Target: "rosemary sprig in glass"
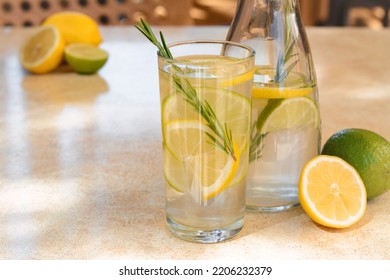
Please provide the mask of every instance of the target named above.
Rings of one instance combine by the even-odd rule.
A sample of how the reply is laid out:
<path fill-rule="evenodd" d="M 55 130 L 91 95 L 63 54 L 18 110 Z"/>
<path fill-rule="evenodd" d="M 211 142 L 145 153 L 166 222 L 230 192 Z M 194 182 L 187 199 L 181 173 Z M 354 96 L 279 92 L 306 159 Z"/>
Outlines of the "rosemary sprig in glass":
<path fill-rule="evenodd" d="M 195 111 L 198 112 L 205 122 L 205 125 L 214 133 L 205 132 L 209 139 L 210 143 L 214 144 L 217 148 L 227 153 L 236 161 L 233 144 L 232 133 L 226 124 L 222 125 L 218 119 L 214 111 L 208 102 L 199 98 L 196 90 L 187 79 L 181 78 L 177 75 L 173 75 L 173 82 L 178 92 L 182 93 L 185 100 L 188 104 L 192 106 Z M 159 42 L 148 23 L 141 19 L 135 26 L 149 41 L 157 47 L 161 56 L 168 59 L 174 59 L 167 45 L 164 37 L 161 31 L 159 33 L 161 42 Z M 179 74 L 184 74 L 184 72 L 181 68 L 174 64 L 173 65 L 173 69 Z"/>
<path fill-rule="evenodd" d="M 254 123 L 251 130 L 251 135 L 252 135 L 250 143 L 249 156 L 249 162 L 255 161 L 256 160 L 262 157 L 263 146 L 264 144 L 263 143 L 264 139 L 267 134 L 260 134 L 256 127 L 256 122 L 254 122 Z"/>
<path fill-rule="evenodd" d="M 277 60 L 276 65 L 276 69 L 274 77 L 269 81 L 277 84 L 281 84 L 286 78 L 291 71 L 296 65 L 298 61 L 297 53 L 294 53 L 294 48 L 296 44 L 296 40 L 292 34 L 291 35 L 292 29 L 291 23 L 288 18 L 293 12 L 295 7 L 293 6 L 295 5 L 294 1 L 287 1 L 285 8 L 285 11 L 281 13 L 282 19 L 284 26 L 285 31 L 282 38 L 284 47 L 279 51 Z M 262 134 L 256 129 L 256 125 L 253 125 L 251 132 L 251 141 L 249 157 L 250 162 L 254 161 L 262 157 L 262 150 L 264 143 L 263 144 L 266 134 Z M 258 118 L 261 118 L 260 113 Z M 290 62 L 293 58 L 294 60 Z"/>
<path fill-rule="evenodd" d="M 295 38 L 291 34 L 292 27 L 290 22 L 287 17 L 292 14 L 294 9 L 294 5 L 293 1 L 290 1 L 286 4 L 285 11 L 283 14 L 284 25 L 285 29 L 284 38 L 284 49 L 279 52 L 276 67 L 276 71 L 275 75 L 272 80 L 273 82 L 278 83 L 282 83 L 289 73 L 295 66 L 299 62 L 297 57 L 286 69 L 286 66 L 292 58 L 296 57 L 298 55 L 294 51 L 294 46 L 296 42 Z"/>

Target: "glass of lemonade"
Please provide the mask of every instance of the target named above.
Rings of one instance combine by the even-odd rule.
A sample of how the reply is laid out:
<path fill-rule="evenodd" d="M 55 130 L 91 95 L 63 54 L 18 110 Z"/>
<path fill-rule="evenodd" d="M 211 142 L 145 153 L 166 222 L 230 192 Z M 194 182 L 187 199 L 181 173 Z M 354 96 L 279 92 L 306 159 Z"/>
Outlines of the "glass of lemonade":
<path fill-rule="evenodd" d="M 249 47 L 235 43 L 223 41 L 187 41 L 168 45 L 174 59 L 168 59 L 158 54 L 163 150 L 167 224 L 172 233 L 182 239 L 194 242 L 207 243 L 219 242 L 237 234 L 243 226 L 245 207 L 245 178 L 247 173 L 249 154 L 251 118 L 251 99 L 254 65 L 254 51 Z"/>

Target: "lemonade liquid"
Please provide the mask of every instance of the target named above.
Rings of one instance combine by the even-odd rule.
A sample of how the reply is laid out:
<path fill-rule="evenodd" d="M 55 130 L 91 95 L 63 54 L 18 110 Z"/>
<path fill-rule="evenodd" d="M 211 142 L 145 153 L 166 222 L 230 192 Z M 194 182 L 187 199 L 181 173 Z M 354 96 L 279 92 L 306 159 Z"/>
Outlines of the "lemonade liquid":
<path fill-rule="evenodd" d="M 178 73 L 173 69 L 171 64 L 159 58 L 159 69 L 163 142 L 164 171 L 166 200 L 166 211 L 168 226 L 174 234 L 184 239 L 197 242 L 214 242 L 222 240 L 236 234 L 242 228 L 245 208 L 245 177 L 247 173 L 249 150 L 251 107 L 251 93 L 253 74 L 253 60 L 240 61 L 236 59 L 215 55 L 192 55 L 190 56 L 175 57 L 176 64 L 182 68 L 185 73 Z M 239 150 L 238 164 L 233 168 L 235 163 L 230 156 L 215 145 L 206 133 L 214 134 L 207 126 L 204 118 L 177 88 L 174 82 L 174 77 L 179 78 L 182 84 L 189 82 L 196 91 L 197 98 L 211 107 L 220 123 L 231 131 L 231 136 L 235 145 Z M 214 195 L 208 198 L 202 196 L 206 188 L 215 189 Z"/>
<path fill-rule="evenodd" d="M 299 204 L 298 195 L 298 184 L 302 168 L 308 161 L 319 153 L 320 143 L 320 126 L 316 85 L 305 82 L 305 77 L 296 73 L 290 73 L 282 85 L 270 82 L 275 71 L 265 67 L 256 67 L 253 90 L 252 109 L 252 143 L 247 185 L 246 203 L 249 210 L 274 211 L 284 210 Z M 259 122 L 268 123 L 268 127 L 262 127 L 262 131 L 258 131 Z M 279 108 L 283 111 L 278 115 L 273 113 Z M 282 109 L 281 104 L 292 104 Z M 257 142 L 253 141 L 257 133 Z M 309 102 L 300 102 L 304 100 Z"/>

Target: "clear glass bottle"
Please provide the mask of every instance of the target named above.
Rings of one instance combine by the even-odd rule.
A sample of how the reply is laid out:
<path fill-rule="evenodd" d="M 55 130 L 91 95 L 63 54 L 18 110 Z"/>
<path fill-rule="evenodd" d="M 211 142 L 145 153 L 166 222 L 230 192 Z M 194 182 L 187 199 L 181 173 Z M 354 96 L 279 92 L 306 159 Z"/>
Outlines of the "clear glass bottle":
<path fill-rule="evenodd" d="M 227 40 L 245 43 L 256 50 L 256 65 L 252 96 L 252 135 L 250 149 L 250 161 L 247 179 L 247 194 L 246 201 L 247 209 L 262 211 L 279 211 L 287 209 L 299 204 L 298 193 L 298 184 L 301 171 L 306 162 L 318 154 L 320 150 L 321 123 L 318 102 L 318 92 L 315 72 L 307 36 L 300 15 L 298 0 L 239 0 L 236 13 L 227 36 Z"/>

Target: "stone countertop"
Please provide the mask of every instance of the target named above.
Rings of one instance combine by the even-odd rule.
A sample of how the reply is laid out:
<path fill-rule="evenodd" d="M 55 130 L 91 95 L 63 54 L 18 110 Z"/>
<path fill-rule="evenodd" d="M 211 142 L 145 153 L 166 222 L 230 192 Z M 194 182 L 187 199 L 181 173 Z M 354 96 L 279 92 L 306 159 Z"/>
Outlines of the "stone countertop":
<path fill-rule="evenodd" d="M 103 27 L 102 32 L 105 41 L 101 46 L 111 54 L 109 60 L 97 75 L 85 76 L 69 72 L 63 68 L 54 73 L 43 75 L 30 75 L 22 70 L 18 61 L 18 51 L 22 42 L 32 29 L 4 29 L 0 31 L 0 259 L 270 259 L 390 259 L 390 192 L 370 201 L 363 219 L 351 228 L 339 230 L 326 228 L 313 223 L 300 207 L 281 213 L 247 213 L 243 231 L 236 237 L 223 243 L 209 245 L 188 243 L 171 235 L 165 225 L 158 81 L 156 51 L 133 27 Z M 341 128 L 356 127 L 370 129 L 390 139 L 390 58 L 388 52 L 390 41 L 390 30 L 374 31 L 366 29 L 336 28 L 307 28 L 318 79 L 324 142 L 332 134 Z M 210 27 L 161 27 L 168 42 L 203 38 L 224 39 L 228 26 Z"/>

